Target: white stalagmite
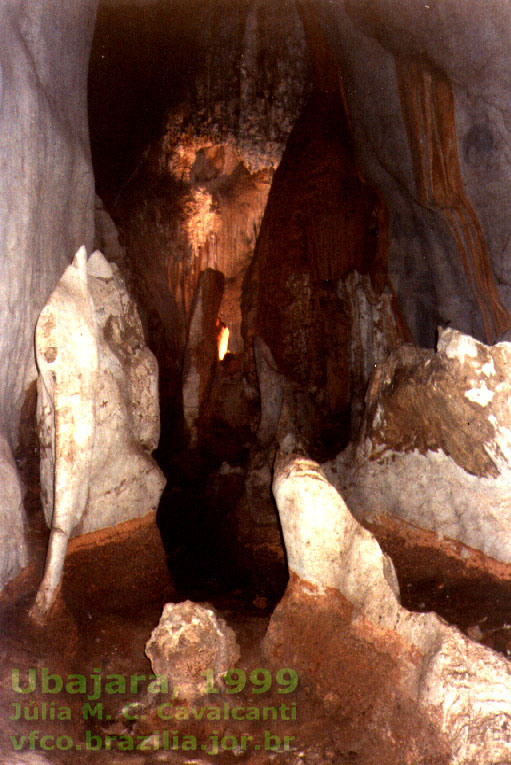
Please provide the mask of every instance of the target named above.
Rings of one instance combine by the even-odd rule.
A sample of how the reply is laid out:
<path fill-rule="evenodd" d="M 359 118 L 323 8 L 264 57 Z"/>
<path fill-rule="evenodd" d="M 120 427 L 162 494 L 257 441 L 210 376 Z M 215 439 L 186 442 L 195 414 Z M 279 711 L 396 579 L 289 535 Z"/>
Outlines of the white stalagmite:
<path fill-rule="evenodd" d="M 411 613 L 400 606 L 397 582 L 392 562 L 381 550 L 375 538 L 354 519 L 341 496 L 328 481 L 316 463 L 305 457 L 281 454 L 276 462 L 273 486 L 285 542 L 289 569 L 319 598 L 328 598 L 328 589 L 336 589 L 354 605 L 352 622 L 369 622 L 381 629 L 393 631 L 422 655 L 412 675 L 404 671 L 407 694 L 437 725 L 450 744 L 452 765 L 492 765 L 511 761 L 511 740 L 508 732 L 511 727 L 511 663 L 502 656 L 479 644 L 472 642 L 456 629 L 450 627 L 434 613 Z"/>
<path fill-rule="evenodd" d="M 72 536 L 97 530 L 156 510 L 166 480 L 151 455 L 159 440 L 158 368 L 156 360 L 145 344 L 140 318 L 115 265 L 109 263 L 98 250 L 87 260 L 85 248 L 81 248 L 59 282 L 39 318 L 36 333 L 36 353 L 39 370 L 37 418 L 41 451 L 41 490 L 44 513 L 51 533 L 44 577 L 31 612 L 33 619 L 43 624 L 55 599 L 61 578 L 68 541 Z"/>
<path fill-rule="evenodd" d="M 87 259 L 86 249 L 82 246 L 65 272 L 40 315 L 36 329 L 36 357 L 39 370 L 38 387 L 38 420 L 47 426 L 42 441 L 51 447 L 48 461 L 42 458 L 41 489 L 47 493 L 43 500 L 45 506 L 52 509 L 51 518 L 47 518 L 51 531 L 45 573 L 30 615 L 37 621 L 43 620 L 54 600 L 60 582 L 69 537 L 78 520 L 82 518 L 88 498 L 90 470 L 95 431 L 95 408 L 98 372 L 98 355 L 93 302 L 88 288 Z"/>

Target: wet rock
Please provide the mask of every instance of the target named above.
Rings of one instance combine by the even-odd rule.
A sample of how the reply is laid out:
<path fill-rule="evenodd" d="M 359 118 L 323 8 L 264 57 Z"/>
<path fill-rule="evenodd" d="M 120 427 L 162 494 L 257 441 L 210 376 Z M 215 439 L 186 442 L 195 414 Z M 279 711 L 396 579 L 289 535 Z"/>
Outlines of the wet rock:
<path fill-rule="evenodd" d="M 213 610 L 190 601 L 165 605 L 159 624 L 154 630 L 145 648 L 146 655 L 150 659 L 153 671 L 156 675 L 168 678 L 169 685 L 177 697 L 191 700 L 198 696 L 205 695 L 212 687 L 222 683 L 222 678 L 228 670 L 236 666 L 240 653 L 234 632 Z"/>
<path fill-rule="evenodd" d="M 327 473 L 340 489 L 350 509 L 357 517 L 376 522 L 386 516 L 392 516 L 451 540 L 456 540 L 502 563 L 511 564 L 511 545 L 506 531 L 511 520 L 511 436 L 508 425 L 511 412 L 509 405 L 511 358 L 511 345 L 504 342 L 490 347 L 456 330 L 440 330 L 436 353 L 407 346 L 398 350 L 376 369 L 368 390 L 362 430 L 358 442 L 325 466 Z"/>
<path fill-rule="evenodd" d="M 487 764 L 507 760 L 511 755 L 511 744 L 507 732 L 511 719 L 511 664 L 502 657 L 471 641 L 432 613 L 421 614 L 408 612 L 400 606 L 393 565 L 380 550 L 375 539 L 354 520 L 341 497 L 329 483 L 316 464 L 302 457 L 280 455 L 275 467 L 274 488 L 285 540 L 291 577 L 289 588 L 271 620 L 265 642 L 266 655 L 277 661 L 293 660 L 296 669 L 303 667 L 310 682 L 335 705 L 339 659 L 336 643 L 340 622 L 344 621 L 353 638 L 373 646 L 381 656 L 380 661 L 389 661 L 388 672 L 394 676 L 392 692 L 382 677 L 379 705 L 412 705 L 423 719 L 420 725 L 431 726 L 439 738 L 438 747 L 446 740 L 450 752 L 449 761 L 456 764 L 479 762 Z M 302 637 L 323 634 L 316 654 Z M 412 763 L 417 756 L 416 741 L 402 756 L 404 762 Z M 387 693 L 395 694 L 391 701 Z"/>
<path fill-rule="evenodd" d="M 109 264 L 98 250 L 88 259 L 83 247 L 66 271 L 43 311 L 37 325 L 36 350 L 40 375 L 38 383 L 38 425 L 41 448 L 41 488 L 44 513 L 51 532 L 45 575 L 32 616 L 39 618 L 49 609 L 59 583 L 68 540 L 71 536 L 92 531 L 155 511 L 165 482 L 163 475 L 150 455 L 159 440 L 159 416 L 156 360 L 145 344 L 138 313 L 118 274 L 116 266 Z"/>

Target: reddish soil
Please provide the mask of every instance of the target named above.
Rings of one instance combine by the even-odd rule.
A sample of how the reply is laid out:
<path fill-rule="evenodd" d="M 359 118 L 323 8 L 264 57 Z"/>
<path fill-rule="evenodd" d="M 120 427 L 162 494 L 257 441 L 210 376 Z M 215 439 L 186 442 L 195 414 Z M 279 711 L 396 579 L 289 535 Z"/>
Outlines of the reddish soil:
<path fill-rule="evenodd" d="M 186 703 L 149 693 L 147 680 L 138 680 L 135 692 L 105 693 L 106 675 L 117 674 L 125 678 L 152 673 L 143 648 L 159 619 L 164 603 L 183 599 L 170 580 L 154 515 L 71 541 L 59 600 L 46 629 L 38 629 L 26 618 L 41 575 L 47 534 L 37 512 L 32 519 L 35 562 L 8 587 L 0 600 L 1 635 L 0 704 L 0 763 L 17 763 L 14 744 L 35 762 L 36 753 L 51 763 L 141 762 L 224 763 L 239 761 L 250 763 L 359 763 L 363 764 L 446 763 L 445 745 L 397 688 L 401 671 L 414 659 L 395 638 L 350 625 L 350 605 L 337 593 L 320 603 L 292 584 L 277 609 L 263 651 L 262 645 L 273 606 L 263 595 L 254 598 L 239 590 L 210 598 L 220 614 L 235 631 L 242 651 L 239 666 L 249 679 L 239 694 L 222 692 L 197 700 L 188 720 L 163 719 Z M 482 641 L 507 653 L 511 645 L 510 583 L 499 579 L 475 554 L 467 560 L 460 552 L 409 530 L 408 537 L 390 527 L 376 529 L 381 545 L 392 555 L 399 575 L 404 606 L 418 610 L 433 609 Z M 86 676 L 88 694 L 44 693 L 42 682 L 43 667 L 67 681 L 72 673 Z M 290 694 L 278 694 L 277 672 L 284 665 L 296 670 L 300 682 Z M 249 673 L 258 668 L 267 669 L 273 685 L 266 693 L 256 694 Z M 267 720 L 225 719 L 224 703 L 243 717 L 249 708 L 267 709 Z M 20 687 L 27 688 L 29 668 L 36 670 L 37 688 L 23 695 L 14 690 L 12 670 L 20 670 Z M 160 732 L 160 740 L 152 739 L 153 752 L 118 751 L 117 746 L 139 745 L 143 737 Z M 87 700 L 97 670 L 103 674 L 100 699 Z M 83 717 L 86 704 L 102 703 L 102 717 Z M 224 742 L 224 751 L 210 755 L 215 741 Z M 289 751 L 283 751 L 284 736 L 290 736 Z M 193 743 L 196 736 L 198 751 L 184 749 Z M 20 738 L 38 730 L 37 739 Z M 206 719 L 215 716 L 219 706 L 222 719 Z M 13 719 L 20 708 L 21 720 Z"/>

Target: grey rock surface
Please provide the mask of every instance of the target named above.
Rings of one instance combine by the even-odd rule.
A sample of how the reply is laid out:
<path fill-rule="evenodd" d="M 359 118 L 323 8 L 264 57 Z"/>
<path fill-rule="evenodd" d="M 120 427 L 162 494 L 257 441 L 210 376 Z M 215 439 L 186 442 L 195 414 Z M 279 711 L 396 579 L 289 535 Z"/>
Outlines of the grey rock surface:
<path fill-rule="evenodd" d="M 37 317 L 58 280 L 80 245 L 91 246 L 94 232 L 93 216 L 94 188 L 89 148 L 87 118 L 87 66 L 97 4 L 96 0 L 79 0 L 66 7 L 58 0 L 42 0 L 36 4 L 23 0 L 5 0 L 0 7 L 2 42 L 0 57 L 0 155 L 2 159 L 0 192 L 0 433 L 11 451 L 16 447 L 21 408 L 28 383 L 35 378 L 34 333 Z M 17 492 L 12 493 L 12 458 L 3 448 L 1 475 L 2 517 L 10 520 L 2 535 L 10 533 L 12 522 L 20 533 L 21 518 Z M 24 560 L 23 543 L 19 537 L 18 563 L 13 565 L 12 549 L 7 555 L 12 563 L 2 567 L 6 576 L 13 577 Z M 6 581 L 2 574 L 0 586 Z"/>
<path fill-rule="evenodd" d="M 17 469 L 9 445 L 0 433 L 0 482 L 2 502 L 2 507 L 0 529 L 0 583 L 5 583 L 14 578 L 21 569 L 28 564 L 27 528 L 23 503 L 23 491 Z"/>

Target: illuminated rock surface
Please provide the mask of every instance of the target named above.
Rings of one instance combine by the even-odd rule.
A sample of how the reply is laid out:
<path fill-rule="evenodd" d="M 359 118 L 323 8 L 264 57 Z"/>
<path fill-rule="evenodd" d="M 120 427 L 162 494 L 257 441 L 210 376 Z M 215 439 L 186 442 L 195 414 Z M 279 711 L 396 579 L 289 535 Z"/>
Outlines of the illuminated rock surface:
<path fill-rule="evenodd" d="M 240 654 L 234 631 L 226 625 L 225 621 L 217 616 L 214 610 L 189 601 L 176 604 L 166 604 L 158 626 L 154 629 L 145 649 L 146 654 L 150 660 L 154 674 L 168 678 L 170 690 L 179 698 L 190 699 L 206 695 L 217 685 L 228 670 L 236 667 Z"/>
<path fill-rule="evenodd" d="M 83 247 L 64 274 L 38 320 L 36 342 L 38 365 L 40 372 L 38 392 L 38 423 L 41 448 L 41 490 L 46 521 L 51 530 L 49 553 L 45 575 L 34 615 L 49 608 L 59 582 L 69 537 L 103 528 L 156 510 L 166 480 L 149 453 L 157 446 L 159 437 L 159 412 L 157 392 L 157 362 L 145 344 L 137 311 L 115 269 L 97 250 L 88 260 Z"/>
<path fill-rule="evenodd" d="M 335 681 L 327 663 L 332 656 L 327 645 L 311 658 L 308 647 L 302 648 L 301 634 L 307 632 L 310 613 L 315 612 L 315 628 L 321 633 L 330 613 L 337 613 L 340 602 L 348 602 L 351 627 L 355 634 L 374 643 L 376 650 L 389 657 L 406 703 L 415 705 L 449 743 L 450 762 L 459 764 L 480 762 L 486 765 L 510 759 L 511 747 L 507 729 L 511 721 L 511 664 L 501 656 L 469 640 L 434 614 L 419 614 L 406 611 L 400 606 L 397 583 L 391 561 L 384 555 L 374 537 L 356 522 L 341 497 L 313 462 L 301 457 L 281 455 L 276 464 L 273 486 L 285 540 L 291 579 L 288 590 L 271 619 L 264 645 L 268 656 L 278 661 L 293 660 L 295 668 L 310 672 L 311 660 L 318 669 L 311 679 L 318 689 L 335 701 Z M 417 762 L 412 740 L 402 755 L 405 763 Z"/>
<path fill-rule="evenodd" d="M 387 516 L 400 518 L 417 527 L 435 532 L 440 537 L 458 541 L 502 563 L 511 564 L 511 546 L 507 532 L 511 518 L 511 452 L 509 379 L 511 345 L 505 342 L 490 347 L 454 330 L 440 331 L 436 353 L 404 345 L 376 369 L 368 390 L 362 427 L 359 439 L 324 468 L 340 490 L 352 512 L 358 517 L 376 521 Z"/>

